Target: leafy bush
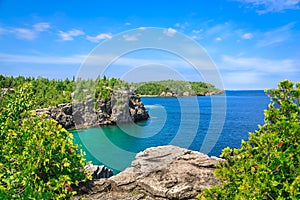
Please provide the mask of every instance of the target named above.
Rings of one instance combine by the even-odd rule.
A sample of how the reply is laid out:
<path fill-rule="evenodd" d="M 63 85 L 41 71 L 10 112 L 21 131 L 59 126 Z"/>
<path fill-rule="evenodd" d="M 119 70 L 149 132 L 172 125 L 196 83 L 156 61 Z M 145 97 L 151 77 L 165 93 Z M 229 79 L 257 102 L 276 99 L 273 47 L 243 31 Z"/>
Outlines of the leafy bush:
<path fill-rule="evenodd" d="M 291 82 L 287 80 L 279 83 L 277 89 L 269 90 L 265 92 L 273 99 L 265 112 L 265 124 L 259 128 L 256 132 L 250 133 L 248 141 L 242 141 L 241 149 L 233 149 L 227 148 L 223 149 L 221 156 L 225 158 L 226 162 L 220 163 L 217 167 L 215 174 L 221 181 L 222 185 L 205 190 L 202 199 L 300 199 L 300 168 L 299 164 L 300 158 L 300 109 L 299 105 L 300 101 L 300 81 L 295 85 Z"/>
<path fill-rule="evenodd" d="M 70 184 L 78 184 L 79 181 L 88 179 L 83 169 L 84 169 L 85 162 L 83 158 L 83 153 L 78 151 L 78 147 L 73 144 L 72 134 L 63 129 L 56 121 L 36 116 L 33 112 L 27 112 L 33 108 L 33 89 L 30 84 L 26 84 L 14 94 L 7 95 L 1 103 L 0 125 L 0 195 L 1 199 L 61 199 L 74 195 Z"/>

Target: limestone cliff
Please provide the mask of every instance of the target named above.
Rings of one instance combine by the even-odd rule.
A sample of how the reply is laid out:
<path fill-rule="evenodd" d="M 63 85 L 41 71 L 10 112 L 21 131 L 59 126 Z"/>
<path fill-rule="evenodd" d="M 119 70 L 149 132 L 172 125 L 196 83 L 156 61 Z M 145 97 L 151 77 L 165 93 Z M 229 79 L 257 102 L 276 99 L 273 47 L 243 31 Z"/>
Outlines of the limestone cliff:
<path fill-rule="evenodd" d="M 94 100 L 90 99 L 84 102 L 61 104 L 42 109 L 37 109 L 36 112 L 38 115 L 45 114 L 50 117 L 54 119 L 66 129 L 75 129 L 101 126 L 106 125 L 112 125 L 120 123 L 127 123 L 141 121 L 149 118 L 148 113 L 143 104 L 139 96 L 133 91 L 122 90 L 118 90 L 112 92 L 111 99 L 107 100 L 99 100 L 95 102 Z M 95 104 L 97 104 L 96 109 L 95 108 Z"/>

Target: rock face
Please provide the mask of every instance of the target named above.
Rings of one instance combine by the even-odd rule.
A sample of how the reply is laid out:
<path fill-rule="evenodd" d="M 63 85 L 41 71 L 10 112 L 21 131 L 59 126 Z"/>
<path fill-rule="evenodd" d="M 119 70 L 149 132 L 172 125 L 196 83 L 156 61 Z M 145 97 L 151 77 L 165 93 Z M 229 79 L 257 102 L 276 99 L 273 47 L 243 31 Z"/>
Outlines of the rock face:
<path fill-rule="evenodd" d="M 100 100 L 95 102 L 91 99 L 86 101 L 86 102 L 61 104 L 56 106 L 48 107 L 50 108 L 38 109 L 36 111 L 37 115 L 45 114 L 49 117 L 53 118 L 65 128 L 67 129 L 76 128 L 76 129 L 83 128 L 94 127 L 106 125 L 112 125 L 120 123 L 127 123 L 141 121 L 149 118 L 148 112 L 146 110 L 140 98 L 134 91 L 119 90 L 113 92 L 110 100 Z M 95 104 L 97 104 L 97 109 L 95 109 Z"/>
<path fill-rule="evenodd" d="M 96 165 L 90 164 L 85 166 L 85 170 L 87 173 L 87 174 L 91 176 L 93 180 L 99 179 L 102 178 L 108 178 L 112 176 L 113 176 L 113 172 L 112 170 L 107 168 L 103 165 Z"/>
<path fill-rule="evenodd" d="M 94 181 L 89 190 L 85 190 L 86 194 L 82 194 L 73 198 L 75 199 L 79 199 L 83 197 L 86 199 L 166 199 L 195 199 L 196 195 L 202 192 L 204 188 L 208 188 L 221 183 L 214 177 L 213 173 L 216 163 L 221 162 L 222 159 L 208 156 L 199 152 L 192 151 L 174 146 L 169 145 L 150 148 L 137 154 L 136 159 L 132 162 L 132 166 L 120 173 L 107 179 L 102 179 Z"/>

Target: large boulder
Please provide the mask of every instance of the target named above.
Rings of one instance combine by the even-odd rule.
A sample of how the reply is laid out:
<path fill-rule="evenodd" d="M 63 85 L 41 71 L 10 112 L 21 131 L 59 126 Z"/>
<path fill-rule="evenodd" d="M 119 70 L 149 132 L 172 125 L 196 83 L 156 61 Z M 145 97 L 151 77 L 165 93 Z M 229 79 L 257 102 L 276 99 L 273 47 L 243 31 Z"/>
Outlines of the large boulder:
<path fill-rule="evenodd" d="M 220 185 L 219 181 L 213 174 L 216 164 L 223 161 L 222 159 L 215 157 L 210 157 L 205 154 L 170 145 L 162 146 L 149 148 L 144 151 L 137 154 L 136 159 L 132 162 L 132 166 L 126 169 L 118 174 L 107 179 L 102 179 L 94 181 L 93 185 L 87 194 L 83 194 L 75 197 L 74 199 L 80 199 L 82 196 L 86 199 L 166 199 L 195 199 L 196 195 L 202 192 L 204 188 L 209 188 L 216 185 Z"/>

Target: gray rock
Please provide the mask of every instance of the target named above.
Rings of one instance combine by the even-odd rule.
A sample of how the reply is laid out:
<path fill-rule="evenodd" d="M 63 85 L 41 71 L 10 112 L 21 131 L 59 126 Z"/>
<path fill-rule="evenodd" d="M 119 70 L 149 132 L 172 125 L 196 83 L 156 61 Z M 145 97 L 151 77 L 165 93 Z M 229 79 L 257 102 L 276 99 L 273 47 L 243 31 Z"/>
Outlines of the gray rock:
<path fill-rule="evenodd" d="M 99 100 L 97 103 L 99 109 L 95 110 L 94 105 L 94 101 L 90 99 L 85 102 L 78 102 L 63 104 L 42 109 L 37 109 L 36 112 L 37 115 L 42 115 L 44 114 L 50 118 L 54 119 L 65 128 L 68 129 L 76 128 L 77 129 L 84 128 L 101 126 L 106 125 L 113 125 L 119 123 L 131 123 L 141 121 L 149 118 L 148 112 L 146 110 L 138 95 L 133 91 L 121 90 L 112 91 L 111 100 Z"/>
<path fill-rule="evenodd" d="M 132 167 L 136 169 L 135 170 L 140 172 L 142 173 L 146 173 L 160 170 L 166 168 L 169 163 L 170 163 L 179 157 L 185 154 L 188 150 L 183 148 L 179 148 L 175 146 L 169 145 L 167 146 L 163 146 L 153 147 L 149 148 L 144 151 L 139 153 L 136 155 L 136 159 L 132 163 Z"/>
<path fill-rule="evenodd" d="M 215 157 L 210 157 L 199 152 L 189 150 L 171 145 L 163 146 L 150 148 L 136 155 L 136 160 L 132 161 L 132 166 L 120 173 L 107 179 L 103 180 L 95 181 L 95 185 L 99 184 L 101 185 L 100 190 L 91 192 L 83 196 L 78 196 L 75 198 L 83 197 L 86 199 L 137 199 L 141 198 L 148 199 L 195 199 L 196 195 L 202 192 L 204 188 L 209 188 L 216 185 L 220 185 L 219 180 L 214 177 L 213 172 L 217 163 L 223 161 L 222 159 Z M 106 192 L 107 188 L 110 188 L 109 192 Z"/>
<path fill-rule="evenodd" d="M 112 176 L 113 176 L 113 172 L 112 170 L 107 168 L 103 165 L 96 165 L 90 164 L 85 166 L 85 171 L 86 171 L 88 175 L 92 176 L 93 181 L 94 180 L 102 178 L 108 178 Z"/>

